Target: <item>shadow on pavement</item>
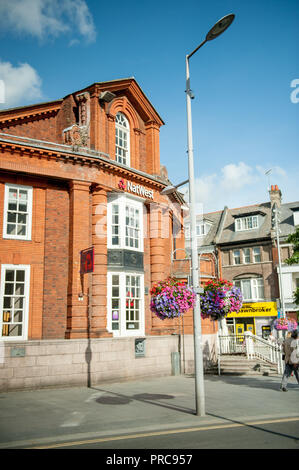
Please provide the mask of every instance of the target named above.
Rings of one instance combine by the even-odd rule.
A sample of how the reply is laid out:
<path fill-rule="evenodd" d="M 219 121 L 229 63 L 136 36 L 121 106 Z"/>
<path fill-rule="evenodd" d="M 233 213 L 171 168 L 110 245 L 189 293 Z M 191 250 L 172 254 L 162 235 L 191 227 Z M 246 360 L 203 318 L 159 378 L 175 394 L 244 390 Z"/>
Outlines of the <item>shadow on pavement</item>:
<path fill-rule="evenodd" d="M 124 405 L 134 401 L 137 401 L 154 405 L 173 410 L 189 414 L 193 414 L 195 413 L 194 409 L 183 407 L 176 405 L 171 405 L 167 403 L 159 402 L 158 400 L 168 400 L 176 398 L 172 395 L 168 395 L 147 393 L 137 394 L 130 396 L 128 396 L 111 391 L 107 390 L 103 390 L 99 388 L 95 387 L 90 387 L 94 390 L 107 394 L 105 397 L 105 395 L 94 400 L 98 403 L 104 405 Z"/>
<path fill-rule="evenodd" d="M 205 382 L 219 382 L 226 383 L 231 385 L 235 385 L 247 387 L 257 388 L 271 390 L 271 389 L 280 392 L 281 376 L 261 376 L 257 377 L 247 376 L 226 375 L 216 376 L 205 376 Z M 288 389 L 290 390 L 298 388 L 298 384 L 288 383 Z"/>

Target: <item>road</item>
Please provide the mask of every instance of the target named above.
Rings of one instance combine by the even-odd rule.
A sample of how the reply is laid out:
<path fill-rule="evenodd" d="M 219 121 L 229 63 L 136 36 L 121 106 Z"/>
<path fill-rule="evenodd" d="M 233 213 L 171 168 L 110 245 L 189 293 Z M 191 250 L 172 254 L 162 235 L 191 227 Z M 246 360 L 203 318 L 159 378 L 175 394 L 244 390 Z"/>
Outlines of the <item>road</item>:
<path fill-rule="evenodd" d="M 59 442 L 41 446 L 34 446 L 28 448 L 43 449 L 109 449 L 116 451 L 115 449 L 121 450 L 128 449 L 191 449 L 294 449 L 299 450 L 299 418 L 282 418 L 268 420 L 254 421 L 246 423 L 238 422 L 231 422 L 226 424 L 222 424 L 164 431 L 157 431 L 145 433 L 123 435 L 107 437 L 82 439 L 69 442 Z"/>

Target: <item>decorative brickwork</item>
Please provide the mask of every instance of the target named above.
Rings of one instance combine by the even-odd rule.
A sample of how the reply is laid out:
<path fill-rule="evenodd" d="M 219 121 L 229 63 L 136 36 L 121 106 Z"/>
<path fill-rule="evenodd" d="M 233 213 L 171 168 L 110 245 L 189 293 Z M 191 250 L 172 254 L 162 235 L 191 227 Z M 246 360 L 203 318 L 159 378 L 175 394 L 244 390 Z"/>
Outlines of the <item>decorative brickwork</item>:
<path fill-rule="evenodd" d="M 167 184 L 167 172 L 160 168 L 159 141 L 159 129 L 164 123 L 133 78 L 95 84 L 55 101 L 0 112 L 0 227 L 3 228 L 4 191 L 5 183 L 30 186 L 33 194 L 31 240 L 6 239 L 0 235 L 0 254 L 1 264 L 30 265 L 30 287 L 28 321 L 28 340 L 76 339 L 105 338 L 114 336 L 108 328 L 107 295 L 107 259 L 107 202 L 109 194 L 117 195 L 125 192 L 129 198 L 139 198 L 144 208 L 144 230 L 143 251 L 139 254 L 137 271 L 143 275 L 141 299 L 144 304 L 144 335 L 167 335 L 179 331 L 192 334 L 193 330 L 192 311 L 187 314 L 183 322 L 167 320 L 162 321 L 152 315 L 149 309 L 150 298 L 149 291 L 152 284 L 170 275 L 172 269 L 171 260 L 174 247 L 184 249 L 184 235 L 173 241 L 172 229 L 173 225 L 172 204 L 180 205 L 184 203 L 179 195 L 168 197 L 159 194 Z M 123 113 L 129 123 L 130 133 L 130 166 L 115 162 L 115 117 L 118 112 Z M 94 273 L 80 275 L 80 251 L 94 246 Z M 143 190 L 138 193 L 127 190 L 128 184 L 122 188 L 118 187 L 121 179 Z M 214 326 L 203 323 L 204 333 L 214 333 Z M 133 271 L 135 261 L 131 259 L 130 269 Z M 105 101 L 101 97 L 103 92 L 109 98 Z"/>

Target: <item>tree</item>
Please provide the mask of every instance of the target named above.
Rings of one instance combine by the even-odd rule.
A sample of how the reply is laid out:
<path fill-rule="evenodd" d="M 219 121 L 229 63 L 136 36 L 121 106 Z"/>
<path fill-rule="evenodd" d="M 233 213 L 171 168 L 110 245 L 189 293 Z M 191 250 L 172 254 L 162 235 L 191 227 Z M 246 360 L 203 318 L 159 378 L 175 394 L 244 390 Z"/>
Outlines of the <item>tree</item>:
<path fill-rule="evenodd" d="M 296 230 L 293 234 L 289 235 L 287 239 L 287 243 L 292 243 L 293 247 L 293 252 L 292 256 L 286 259 L 285 262 L 287 265 L 299 264 L 299 226 L 297 226 Z M 297 288 L 294 292 L 295 301 L 296 305 L 299 305 L 299 287 L 297 287 Z"/>

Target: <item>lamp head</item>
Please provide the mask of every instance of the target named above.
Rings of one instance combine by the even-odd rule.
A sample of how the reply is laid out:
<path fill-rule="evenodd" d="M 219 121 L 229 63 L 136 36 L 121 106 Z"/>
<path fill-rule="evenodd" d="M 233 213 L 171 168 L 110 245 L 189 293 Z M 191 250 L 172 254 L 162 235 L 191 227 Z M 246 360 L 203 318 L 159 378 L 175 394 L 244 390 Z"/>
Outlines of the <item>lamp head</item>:
<path fill-rule="evenodd" d="M 211 29 L 207 34 L 206 37 L 206 41 L 209 41 L 214 39 L 224 32 L 231 24 L 236 16 L 233 14 L 229 14 L 220 19 Z"/>
<path fill-rule="evenodd" d="M 172 194 L 176 191 L 176 187 L 171 185 L 166 187 L 161 191 L 162 196 L 163 195 L 167 195 Z"/>

